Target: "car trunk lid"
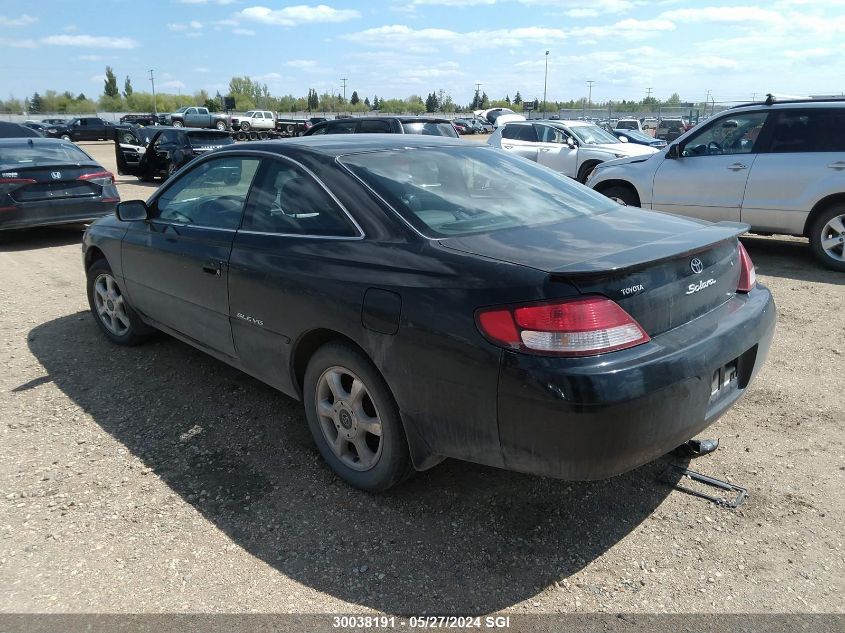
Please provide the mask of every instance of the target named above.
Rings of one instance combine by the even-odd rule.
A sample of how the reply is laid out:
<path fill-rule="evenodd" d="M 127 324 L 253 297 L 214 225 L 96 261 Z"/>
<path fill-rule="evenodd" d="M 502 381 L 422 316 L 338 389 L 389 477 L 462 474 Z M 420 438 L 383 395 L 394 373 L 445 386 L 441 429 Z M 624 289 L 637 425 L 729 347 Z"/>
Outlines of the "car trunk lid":
<path fill-rule="evenodd" d="M 14 202 L 31 202 L 67 198 L 94 197 L 102 194 L 103 188 L 100 184 L 81 178 L 86 175 L 104 172 L 103 168 L 96 164 L 88 165 L 73 163 L 68 164 L 57 163 L 55 164 L 40 164 L 36 166 L 17 166 L 11 171 L 4 169 L 2 175 L 5 181 L 10 181 L 3 187 Z"/>
<path fill-rule="evenodd" d="M 528 227 L 443 239 L 440 244 L 448 248 L 539 269 L 549 273 L 550 280 L 567 280 L 583 293 L 605 295 L 618 303 L 652 336 L 681 325 L 719 306 L 735 295 L 740 273 L 740 265 L 736 237 L 748 229 L 747 225 L 730 222 L 710 223 L 659 213 L 624 208 L 608 213 L 588 216 L 541 227 Z"/>

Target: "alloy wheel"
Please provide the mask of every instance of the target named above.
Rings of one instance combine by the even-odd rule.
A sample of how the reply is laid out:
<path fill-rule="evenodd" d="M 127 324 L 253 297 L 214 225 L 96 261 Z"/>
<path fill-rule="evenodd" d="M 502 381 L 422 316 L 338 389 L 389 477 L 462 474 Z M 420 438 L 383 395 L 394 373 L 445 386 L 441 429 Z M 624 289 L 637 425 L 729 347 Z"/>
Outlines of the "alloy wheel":
<path fill-rule="evenodd" d="M 831 217 L 824 225 L 821 232 L 821 247 L 827 256 L 836 261 L 841 262 L 845 262 L 845 214 Z"/>
<path fill-rule="evenodd" d="M 126 310 L 126 304 L 119 288 L 114 278 L 110 274 L 102 273 L 95 280 L 93 287 L 94 291 L 93 297 L 97 315 L 107 330 L 116 336 L 124 336 L 130 329 L 130 320 Z"/>
<path fill-rule="evenodd" d="M 334 366 L 324 370 L 317 383 L 316 396 L 316 410 L 321 430 L 335 456 L 347 466 L 358 471 L 366 471 L 371 469 L 377 464 L 382 452 L 382 423 L 375 403 L 366 385 L 361 378 L 347 368 Z"/>

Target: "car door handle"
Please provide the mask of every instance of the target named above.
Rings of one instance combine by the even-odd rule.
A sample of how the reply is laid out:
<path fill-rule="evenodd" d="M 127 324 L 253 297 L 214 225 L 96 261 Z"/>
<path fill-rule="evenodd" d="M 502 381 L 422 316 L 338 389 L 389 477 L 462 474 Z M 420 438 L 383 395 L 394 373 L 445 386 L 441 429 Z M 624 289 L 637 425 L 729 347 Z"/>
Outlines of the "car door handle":
<path fill-rule="evenodd" d="M 538 148 L 541 150 L 539 151 L 548 152 L 550 151 L 550 148 Z"/>
<path fill-rule="evenodd" d="M 514 147 L 511 145 L 503 145 L 503 148 L 507 149 L 511 149 Z"/>
<path fill-rule="evenodd" d="M 203 265 L 203 272 L 216 276 L 222 276 L 222 262 L 208 262 Z"/>
<path fill-rule="evenodd" d="M 741 163 L 735 163 L 731 165 L 726 168 L 733 171 L 738 171 L 747 169 L 747 166 Z"/>
<path fill-rule="evenodd" d="M 827 165 L 828 168 L 836 170 L 845 170 L 845 161 L 838 161 Z"/>

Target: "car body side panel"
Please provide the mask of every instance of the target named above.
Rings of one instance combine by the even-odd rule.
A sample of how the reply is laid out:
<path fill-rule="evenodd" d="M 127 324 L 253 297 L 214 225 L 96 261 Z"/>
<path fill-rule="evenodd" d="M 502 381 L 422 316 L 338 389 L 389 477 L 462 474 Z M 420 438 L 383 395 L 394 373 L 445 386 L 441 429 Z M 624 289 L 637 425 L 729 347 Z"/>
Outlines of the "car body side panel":
<path fill-rule="evenodd" d="M 845 193 L 845 152 L 803 152 L 798 154 L 790 153 L 768 153 L 758 155 L 748 179 L 741 214 L 742 221 L 750 224 L 753 230 L 774 231 L 802 235 L 807 217 L 817 202 L 832 194 Z"/>

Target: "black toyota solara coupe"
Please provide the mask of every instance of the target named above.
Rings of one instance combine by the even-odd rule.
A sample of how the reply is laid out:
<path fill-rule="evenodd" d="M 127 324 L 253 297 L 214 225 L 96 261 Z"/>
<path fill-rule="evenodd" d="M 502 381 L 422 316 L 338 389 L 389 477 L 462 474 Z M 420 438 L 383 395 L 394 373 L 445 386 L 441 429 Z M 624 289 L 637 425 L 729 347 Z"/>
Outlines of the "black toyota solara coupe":
<path fill-rule="evenodd" d="M 85 234 L 83 247 L 90 305 L 97 324 L 112 342 L 132 346 L 153 330 L 162 330 L 303 401 L 310 432 L 329 466 L 349 484 L 371 491 L 383 490 L 449 457 L 552 477 L 584 480 L 611 477 L 657 458 L 714 423 L 745 391 L 768 355 L 776 313 L 770 291 L 756 283 L 753 265 L 737 238 L 748 225 L 726 222 L 712 223 L 621 206 L 559 174 L 495 149 L 455 140 L 402 134 L 315 137 L 230 145 L 194 160 L 146 201 L 121 202 L 116 216 L 96 221 Z"/>

